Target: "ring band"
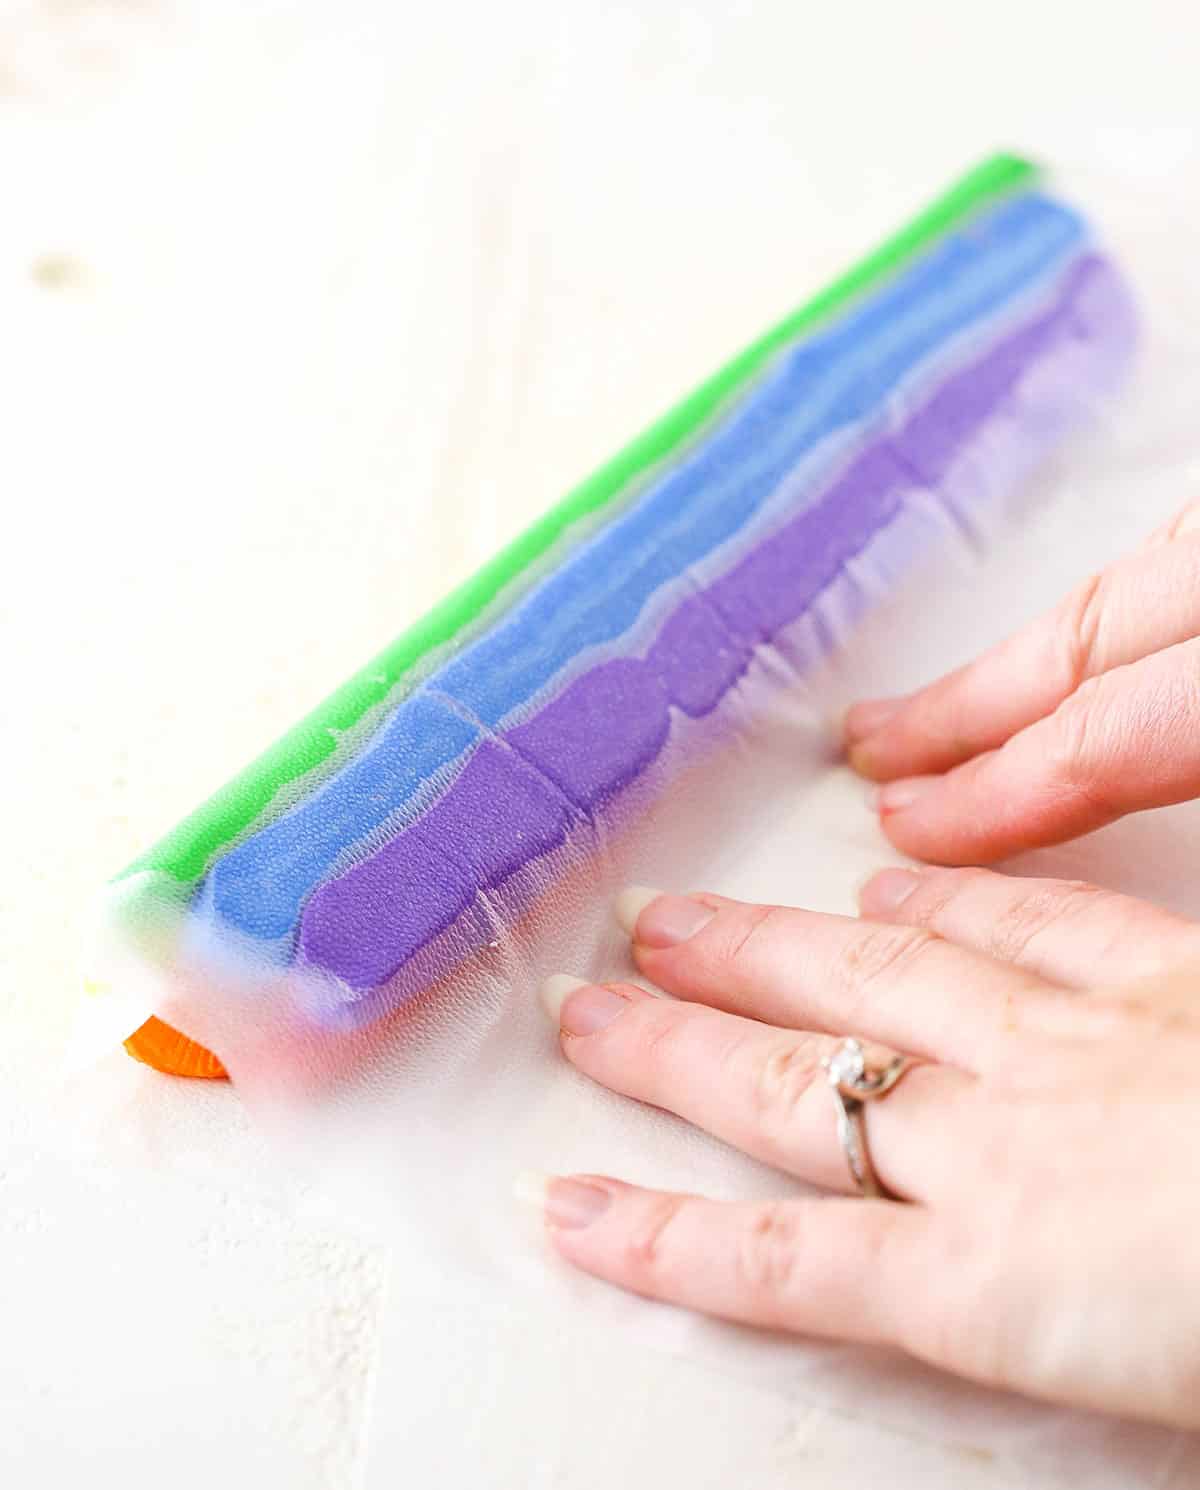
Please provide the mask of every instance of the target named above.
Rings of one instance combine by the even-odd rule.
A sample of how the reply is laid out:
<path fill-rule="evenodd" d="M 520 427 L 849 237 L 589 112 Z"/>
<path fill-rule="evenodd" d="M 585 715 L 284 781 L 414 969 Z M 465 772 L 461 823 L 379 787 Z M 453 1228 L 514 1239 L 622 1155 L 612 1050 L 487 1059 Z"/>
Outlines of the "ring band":
<path fill-rule="evenodd" d="M 865 1103 L 885 1097 L 917 1062 L 911 1057 L 898 1055 L 881 1067 L 868 1069 L 861 1043 L 856 1038 L 847 1038 L 822 1063 L 837 1106 L 838 1133 L 851 1175 L 861 1196 L 872 1198 L 897 1198 L 882 1186 L 871 1161 L 865 1126 Z"/>

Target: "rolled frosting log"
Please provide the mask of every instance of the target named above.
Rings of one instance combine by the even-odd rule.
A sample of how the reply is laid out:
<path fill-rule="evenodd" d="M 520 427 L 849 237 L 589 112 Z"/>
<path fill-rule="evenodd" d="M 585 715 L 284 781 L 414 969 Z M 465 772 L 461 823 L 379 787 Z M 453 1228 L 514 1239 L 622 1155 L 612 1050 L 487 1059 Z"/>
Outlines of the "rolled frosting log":
<path fill-rule="evenodd" d="M 764 655 L 784 659 L 779 687 L 812 665 L 820 601 L 866 554 L 886 554 L 888 575 L 897 579 L 930 541 L 929 509 L 969 529 L 976 509 L 1000 499 L 1121 379 L 1135 344 L 1135 315 L 1119 274 L 1074 210 L 1048 196 L 1028 162 L 997 156 L 971 173 L 877 252 L 745 351 L 580 487 L 112 884 L 109 922 L 166 1009 L 195 1005 L 209 979 L 252 1000 L 257 986 L 280 992 L 314 1030 L 354 1028 L 387 1013 L 502 936 L 513 935 L 532 898 L 551 893 L 555 878 L 599 854 L 688 763 L 747 726 L 742 681 Z M 155 1022 L 133 1035 L 129 1048 L 160 1069 L 220 1075 L 220 1065 Z"/>

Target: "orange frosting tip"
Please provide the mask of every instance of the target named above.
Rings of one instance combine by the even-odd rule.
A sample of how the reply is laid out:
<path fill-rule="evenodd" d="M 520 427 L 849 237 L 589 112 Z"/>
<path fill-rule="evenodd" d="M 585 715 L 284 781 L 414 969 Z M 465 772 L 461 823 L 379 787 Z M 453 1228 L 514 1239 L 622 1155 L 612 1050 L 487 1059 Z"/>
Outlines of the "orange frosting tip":
<path fill-rule="evenodd" d="M 227 1072 L 218 1058 L 207 1049 L 156 1017 L 151 1017 L 124 1042 L 126 1050 L 134 1058 L 163 1073 L 198 1079 L 227 1079 Z"/>

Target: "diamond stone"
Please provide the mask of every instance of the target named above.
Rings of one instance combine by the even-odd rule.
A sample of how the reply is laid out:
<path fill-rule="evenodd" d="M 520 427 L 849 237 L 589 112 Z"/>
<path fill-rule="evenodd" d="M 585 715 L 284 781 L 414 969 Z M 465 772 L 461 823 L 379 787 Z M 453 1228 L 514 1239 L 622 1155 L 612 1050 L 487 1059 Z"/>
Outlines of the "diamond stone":
<path fill-rule="evenodd" d="M 864 1051 L 858 1040 L 849 1037 L 840 1045 L 828 1060 L 827 1069 L 829 1080 L 834 1086 L 852 1086 L 861 1081 L 865 1073 Z"/>

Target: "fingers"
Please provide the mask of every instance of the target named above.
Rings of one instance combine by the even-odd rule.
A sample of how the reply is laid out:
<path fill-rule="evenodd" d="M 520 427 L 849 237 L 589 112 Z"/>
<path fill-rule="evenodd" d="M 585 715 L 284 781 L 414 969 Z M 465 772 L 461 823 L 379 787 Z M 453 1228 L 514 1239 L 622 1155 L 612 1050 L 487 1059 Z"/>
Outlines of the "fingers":
<path fill-rule="evenodd" d="M 903 701 L 877 700 L 855 706 L 846 713 L 845 732 L 851 764 L 865 776 L 880 781 L 942 773 L 983 752 L 996 749 L 1023 728 L 1049 715 L 1086 680 L 1195 637 L 1200 631 L 1200 535 L 1177 524 L 1172 539 L 1132 555 L 1077 588 L 1061 604 L 978 659 Z"/>
<path fill-rule="evenodd" d="M 922 928 L 986 956 L 1013 963 L 1050 982 L 1070 987 L 1110 985 L 1152 976 L 1183 961 L 1200 959 L 1200 926 L 1139 900 L 1076 882 L 1007 876 L 976 869 L 886 869 L 869 881 L 859 895 L 863 914 L 878 920 Z"/>
<path fill-rule="evenodd" d="M 1106 673 L 1084 684 L 1049 717 L 1017 733 L 1001 749 L 982 754 L 944 775 L 897 782 L 881 788 L 878 804 L 883 830 L 895 845 L 910 856 L 945 864 L 980 864 L 1085 834 L 1130 812 L 1182 801 L 1200 794 L 1200 641 L 1191 641 Z"/>
<path fill-rule="evenodd" d="M 618 902 L 618 919 L 631 936 L 635 961 L 648 978 L 674 994 L 773 1024 L 859 1037 L 974 1071 L 1003 1058 L 1022 1017 L 1021 1007 L 1055 995 L 1032 974 L 955 946 L 922 929 L 886 925 L 780 907 L 763 907 L 706 895 L 679 897 L 641 889 L 625 892 Z"/>
<path fill-rule="evenodd" d="M 573 1265 L 633 1292 L 750 1325 L 861 1342 L 902 1345 L 911 1329 L 910 1318 L 929 1306 L 924 1248 L 933 1224 L 922 1209 L 887 1202 L 830 1198 L 733 1205 L 688 1196 L 640 1189 L 608 1178 L 547 1179 L 537 1188 L 553 1245 Z"/>
<path fill-rule="evenodd" d="M 820 1061 L 840 1043 L 835 1037 L 774 1028 L 701 1005 L 655 997 L 632 985 L 587 985 L 560 975 L 543 986 L 543 1002 L 561 1029 L 564 1055 L 580 1070 L 612 1090 L 669 1111 L 767 1163 L 829 1189 L 854 1190 L 837 1133 L 835 1103 Z M 912 1068 L 885 1099 L 871 1104 L 866 1118 L 870 1157 L 885 1188 L 908 1198 L 924 1196 L 949 1169 L 948 1139 L 960 1127 L 949 1111 L 975 1087 L 973 1079 L 944 1066 L 925 1065 Z"/>

